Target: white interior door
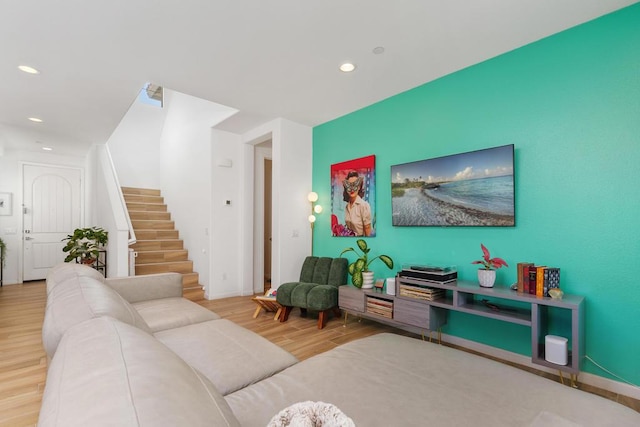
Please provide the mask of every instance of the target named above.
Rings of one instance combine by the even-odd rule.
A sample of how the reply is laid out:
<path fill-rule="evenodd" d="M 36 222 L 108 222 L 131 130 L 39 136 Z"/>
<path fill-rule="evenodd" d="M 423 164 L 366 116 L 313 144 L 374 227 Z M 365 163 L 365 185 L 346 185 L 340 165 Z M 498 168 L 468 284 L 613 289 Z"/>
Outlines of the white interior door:
<path fill-rule="evenodd" d="M 61 251 L 64 245 L 63 238 L 81 226 L 81 209 L 82 201 L 81 182 L 82 170 L 75 168 L 66 168 L 51 166 L 24 164 L 23 172 L 23 280 L 41 280 L 45 278 L 49 268 L 63 261 L 65 254 Z"/>

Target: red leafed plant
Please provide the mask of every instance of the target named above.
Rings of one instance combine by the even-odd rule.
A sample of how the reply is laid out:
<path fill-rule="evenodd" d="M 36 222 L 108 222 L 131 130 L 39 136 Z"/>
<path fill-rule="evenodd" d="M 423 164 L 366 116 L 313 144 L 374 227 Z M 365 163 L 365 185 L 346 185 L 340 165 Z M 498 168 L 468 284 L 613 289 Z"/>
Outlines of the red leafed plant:
<path fill-rule="evenodd" d="M 502 259 L 497 257 L 493 258 L 490 258 L 490 254 L 488 249 L 481 243 L 481 248 L 483 252 L 483 259 L 481 260 L 473 261 L 472 264 L 482 264 L 486 270 L 498 269 L 504 266 L 508 268 L 508 264 Z"/>

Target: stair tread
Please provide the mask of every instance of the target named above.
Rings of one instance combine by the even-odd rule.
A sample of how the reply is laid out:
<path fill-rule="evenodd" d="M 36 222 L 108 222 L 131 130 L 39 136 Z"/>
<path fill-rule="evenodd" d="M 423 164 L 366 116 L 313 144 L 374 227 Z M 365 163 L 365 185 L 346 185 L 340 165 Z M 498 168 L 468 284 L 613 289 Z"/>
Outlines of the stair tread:
<path fill-rule="evenodd" d="M 158 265 L 168 264 L 185 263 L 192 263 L 192 260 L 177 260 L 175 261 L 165 261 L 161 262 L 141 263 L 136 263 L 136 266 Z"/>
<path fill-rule="evenodd" d="M 172 218 L 160 190 L 144 188 L 128 187 L 122 186 L 122 190 L 132 224 L 138 238 L 130 247 L 140 255 L 135 259 L 136 275 L 140 276 L 174 270 L 182 276 L 183 293 L 197 300 L 204 299 L 204 292 L 199 281 L 199 273 L 193 270 L 193 260 L 188 259 L 188 249 L 184 248 L 184 240 L 180 238 L 179 233 L 175 228 L 175 222 Z"/>
<path fill-rule="evenodd" d="M 160 242 L 164 241 L 173 242 L 179 241 L 183 240 L 179 238 L 173 239 L 164 238 L 162 239 L 137 239 L 136 242 Z"/>
<path fill-rule="evenodd" d="M 136 252 L 152 253 L 155 252 L 187 252 L 187 249 L 153 249 L 151 250 L 136 250 Z"/>

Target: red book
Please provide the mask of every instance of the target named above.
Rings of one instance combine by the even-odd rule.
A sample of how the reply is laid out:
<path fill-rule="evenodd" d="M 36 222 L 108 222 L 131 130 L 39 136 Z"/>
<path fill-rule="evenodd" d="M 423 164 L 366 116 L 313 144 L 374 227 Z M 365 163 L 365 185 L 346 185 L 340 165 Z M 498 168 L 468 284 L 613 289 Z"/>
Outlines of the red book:
<path fill-rule="evenodd" d="M 529 280 L 530 270 L 534 268 L 533 264 L 529 264 L 531 265 L 527 265 L 523 266 L 523 293 L 528 294 L 530 290 Z"/>
<path fill-rule="evenodd" d="M 528 274 L 529 280 L 529 294 L 534 295 L 536 294 L 537 278 L 537 270 L 535 266 L 530 266 L 529 269 L 529 276 Z"/>
<path fill-rule="evenodd" d="M 523 262 L 517 264 L 517 292 L 522 293 L 524 293 L 524 285 L 525 281 L 524 278 L 526 277 L 528 282 L 528 270 L 527 270 L 525 275 L 525 268 L 527 268 L 534 265 L 533 263 L 529 263 Z"/>

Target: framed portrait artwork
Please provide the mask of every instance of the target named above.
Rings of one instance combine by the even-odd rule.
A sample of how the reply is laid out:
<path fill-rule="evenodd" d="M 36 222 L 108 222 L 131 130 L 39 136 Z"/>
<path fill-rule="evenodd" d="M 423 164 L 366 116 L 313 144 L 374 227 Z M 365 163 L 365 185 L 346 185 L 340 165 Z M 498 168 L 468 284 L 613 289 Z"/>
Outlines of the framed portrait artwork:
<path fill-rule="evenodd" d="M 4 192 L 0 192 L 0 215 L 3 215 L 8 216 L 12 215 L 12 204 L 11 193 Z"/>
<path fill-rule="evenodd" d="M 375 155 L 360 158 L 331 165 L 331 227 L 332 235 L 338 237 L 348 237 L 361 236 L 372 237 L 376 236 L 375 195 Z"/>

